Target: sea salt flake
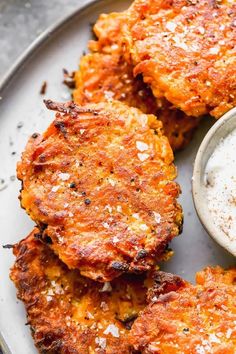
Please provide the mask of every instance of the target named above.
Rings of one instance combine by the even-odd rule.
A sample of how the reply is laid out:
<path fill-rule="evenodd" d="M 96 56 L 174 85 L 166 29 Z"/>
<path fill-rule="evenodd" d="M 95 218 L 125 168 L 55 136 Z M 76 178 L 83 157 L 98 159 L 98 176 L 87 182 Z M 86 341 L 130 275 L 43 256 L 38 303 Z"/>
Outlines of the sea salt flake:
<path fill-rule="evenodd" d="M 161 215 L 159 213 L 155 212 L 153 212 L 156 223 L 160 223 L 161 219 Z"/>
<path fill-rule="evenodd" d="M 119 204 L 116 209 L 117 209 L 117 211 L 121 213 L 122 212 L 122 208 Z"/>
<path fill-rule="evenodd" d="M 51 284 L 53 288 L 53 289 L 54 290 L 50 289 L 50 293 L 48 290 L 48 295 L 57 294 L 64 294 L 64 290 L 59 284 L 54 281 L 51 281 Z"/>
<path fill-rule="evenodd" d="M 95 342 L 98 346 L 99 344 L 99 346 L 101 349 L 105 349 L 106 347 L 106 338 L 101 337 L 97 337 L 95 338 Z"/>
<path fill-rule="evenodd" d="M 219 337 L 218 339 L 215 334 L 210 334 L 209 337 L 209 341 L 212 343 L 220 343 Z"/>
<path fill-rule="evenodd" d="M 223 40 L 221 40 L 217 43 L 219 43 L 219 45 L 225 45 L 225 41 Z"/>
<path fill-rule="evenodd" d="M 81 129 L 79 130 L 81 135 L 85 132 L 85 129 Z"/>
<path fill-rule="evenodd" d="M 113 98 L 114 94 L 114 92 L 105 90 L 104 92 L 105 96 L 105 98 L 109 100 Z"/>
<path fill-rule="evenodd" d="M 51 300 L 53 299 L 52 296 L 47 295 L 46 298 L 47 302 L 53 301 Z"/>
<path fill-rule="evenodd" d="M 110 283 L 111 282 L 105 282 L 102 289 L 99 290 L 99 292 L 111 292 L 112 291 L 112 287 Z"/>
<path fill-rule="evenodd" d="M 140 115 L 139 115 L 138 119 L 142 127 L 145 127 L 147 125 L 148 119 L 147 115 L 143 114 L 142 114 Z"/>
<path fill-rule="evenodd" d="M 106 302 L 104 301 L 102 301 L 100 305 L 101 309 L 104 311 L 110 310 L 109 309 L 109 308 Z"/>
<path fill-rule="evenodd" d="M 60 243 L 63 243 L 64 242 L 64 238 L 62 236 L 58 235 L 57 238 Z"/>
<path fill-rule="evenodd" d="M 54 293 L 52 289 L 49 289 L 47 293 L 47 295 L 52 296 L 54 295 Z"/>
<path fill-rule="evenodd" d="M 119 238 L 116 236 L 114 236 L 112 240 L 113 243 L 118 243 L 119 242 Z"/>
<path fill-rule="evenodd" d="M 113 44 L 111 47 L 112 50 L 115 50 L 119 48 L 120 47 L 116 44 Z"/>
<path fill-rule="evenodd" d="M 116 184 L 116 181 L 112 180 L 114 179 L 108 178 L 108 182 L 113 186 L 117 185 Z"/>
<path fill-rule="evenodd" d="M 146 153 L 138 153 L 138 156 L 139 160 L 143 162 L 144 161 L 148 159 L 150 155 Z"/>
<path fill-rule="evenodd" d="M 149 146 L 145 143 L 141 141 L 137 141 L 136 144 L 137 149 L 142 152 L 148 150 Z"/>
<path fill-rule="evenodd" d="M 229 328 L 226 333 L 226 338 L 229 339 L 230 338 L 233 331 L 233 330 Z"/>
<path fill-rule="evenodd" d="M 61 173 L 58 175 L 61 180 L 66 181 L 70 178 L 70 174 L 66 173 Z"/>
<path fill-rule="evenodd" d="M 178 36 L 174 36 L 173 39 L 175 43 L 174 46 L 177 47 L 181 48 L 182 49 L 187 51 L 189 48 L 186 44 L 187 43 L 182 42 L 180 38 Z"/>
<path fill-rule="evenodd" d="M 198 344 L 196 347 L 196 353 L 199 354 L 206 354 L 206 352 L 203 346 Z"/>
<path fill-rule="evenodd" d="M 112 207 L 110 205 L 106 205 L 104 209 L 109 211 L 110 214 L 112 211 Z"/>
<path fill-rule="evenodd" d="M 142 231 L 147 231 L 148 230 L 148 226 L 146 224 L 142 224 L 141 223 L 140 228 Z"/>
<path fill-rule="evenodd" d="M 212 47 L 211 49 L 210 47 L 209 53 L 213 55 L 214 55 L 218 54 L 220 49 L 218 48 L 220 47 Z"/>
<path fill-rule="evenodd" d="M 51 191 L 53 192 L 57 192 L 60 187 L 61 186 L 55 186 L 53 187 L 52 187 Z"/>
<path fill-rule="evenodd" d="M 119 328 L 114 325 L 115 324 L 112 324 L 108 325 L 108 326 L 104 332 L 104 334 L 111 334 L 113 337 L 118 338 L 119 338 Z"/>
<path fill-rule="evenodd" d="M 107 222 L 103 222 L 102 224 L 104 228 L 109 229 L 110 226 L 109 225 Z"/>
<path fill-rule="evenodd" d="M 91 312 L 87 311 L 86 314 L 89 319 L 94 319 L 94 317 Z"/>
<path fill-rule="evenodd" d="M 177 26 L 174 22 L 170 21 L 166 23 L 166 27 L 169 31 L 174 32 Z"/>
<path fill-rule="evenodd" d="M 200 26 L 198 28 L 199 33 L 203 35 L 205 32 L 205 31 L 204 27 Z"/>
<path fill-rule="evenodd" d="M 138 213 L 134 213 L 133 215 L 132 213 L 132 217 L 138 220 L 140 219 L 140 217 Z"/>

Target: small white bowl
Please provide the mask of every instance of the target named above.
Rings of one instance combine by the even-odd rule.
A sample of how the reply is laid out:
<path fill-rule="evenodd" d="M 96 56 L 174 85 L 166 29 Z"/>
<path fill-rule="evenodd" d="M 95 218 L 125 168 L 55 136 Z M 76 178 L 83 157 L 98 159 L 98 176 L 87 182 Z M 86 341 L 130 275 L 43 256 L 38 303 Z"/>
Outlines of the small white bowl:
<path fill-rule="evenodd" d="M 210 236 L 219 244 L 233 255 L 236 256 L 236 236 L 234 240 L 229 239 L 222 230 L 215 225 L 212 219 L 212 216 L 208 208 L 207 201 L 207 190 L 205 185 L 204 176 L 207 163 L 212 154 L 222 138 L 224 138 L 236 128 L 236 108 L 232 109 L 219 119 L 211 128 L 206 135 L 201 144 L 196 157 L 194 165 L 192 184 L 192 191 L 195 208 L 199 218 L 202 224 Z"/>

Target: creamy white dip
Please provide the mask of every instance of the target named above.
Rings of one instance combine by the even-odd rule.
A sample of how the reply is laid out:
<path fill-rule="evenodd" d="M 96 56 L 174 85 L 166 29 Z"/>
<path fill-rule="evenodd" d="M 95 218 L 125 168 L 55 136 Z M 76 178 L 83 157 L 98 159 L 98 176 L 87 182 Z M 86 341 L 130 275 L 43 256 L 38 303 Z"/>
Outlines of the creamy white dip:
<path fill-rule="evenodd" d="M 226 138 L 222 139 L 214 151 L 207 164 L 205 172 L 205 184 L 207 188 L 207 194 L 206 196 L 209 210 L 212 216 L 213 221 L 216 226 L 219 227 L 230 240 L 236 240 L 236 130 L 232 131 Z"/>

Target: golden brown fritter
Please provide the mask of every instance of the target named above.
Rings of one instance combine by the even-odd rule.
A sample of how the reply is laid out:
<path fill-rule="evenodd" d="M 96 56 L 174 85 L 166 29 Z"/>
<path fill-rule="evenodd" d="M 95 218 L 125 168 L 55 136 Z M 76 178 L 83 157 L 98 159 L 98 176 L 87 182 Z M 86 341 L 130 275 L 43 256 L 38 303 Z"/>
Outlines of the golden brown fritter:
<path fill-rule="evenodd" d="M 14 247 L 14 253 L 17 259 L 11 271 L 11 277 L 18 290 L 18 298 L 24 302 L 27 313 L 28 324 L 30 325 L 35 343 L 40 353 L 61 354 L 112 354 L 116 353 L 123 354 L 132 353 L 128 340 L 128 333 L 132 322 L 146 303 L 146 286 L 143 278 L 130 278 L 121 277 L 110 283 L 101 284 L 83 277 L 75 270 L 69 270 L 48 247 L 36 239 L 39 230 L 35 229 L 27 238 Z"/>
<path fill-rule="evenodd" d="M 219 267 L 211 268 L 209 267 L 196 274 L 197 285 L 192 285 L 171 274 L 159 273 L 159 279 L 156 279 L 156 285 L 149 293 L 149 299 L 150 303 L 143 311 L 135 322 L 130 333 L 130 342 L 134 345 L 135 349 L 139 350 L 144 354 L 234 354 L 236 346 L 236 268 L 225 271 Z"/>
<path fill-rule="evenodd" d="M 94 33 L 97 39 L 98 40 L 91 40 L 89 43 L 89 49 L 93 52 L 97 52 L 109 54 L 114 53 L 122 54 L 122 44 L 123 40 L 121 34 L 121 32 L 126 15 L 125 12 L 113 12 L 108 14 L 101 14 L 95 24 L 93 28 Z"/>
<path fill-rule="evenodd" d="M 110 280 L 124 272 L 142 272 L 151 268 L 160 258 L 171 239 L 180 233 L 182 222 L 182 210 L 176 200 L 180 190 L 178 184 L 172 181 L 176 176 L 176 169 L 173 163 L 173 154 L 167 138 L 162 135 L 162 124 L 153 116 L 144 114 L 119 102 L 105 103 L 80 107 L 73 103 L 58 104 L 48 101 L 46 106 L 57 111 L 56 118 L 43 135 L 33 135 L 29 141 L 18 167 L 18 178 L 22 181 L 21 202 L 22 206 L 41 229 L 42 237 L 69 268 L 78 268 L 82 274 L 95 280 L 104 281 Z"/>
<path fill-rule="evenodd" d="M 176 150 L 183 148 L 190 142 L 194 131 L 199 124 L 199 120 L 188 117 L 182 112 L 172 108 L 170 104 L 165 100 L 158 100 L 154 97 L 150 88 L 143 81 L 141 76 L 134 78 L 133 73 L 133 66 L 127 63 L 124 58 L 121 43 L 121 28 L 123 24 L 124 13 L 112 13 L 108 15 L 101 15 L 94 27 L 94 31 L 99 40 L 90 42 L 89 47 L 93 53 L 88 54 L 81 58 L 80 65 L 80 69 L 75 74 L 75 82 L 76 88 L 73 93 L 74 101 L 79 104 L 94 103 L 112 99 L 119 100 L 132 107 L 136 107 L 142 110 L 144 113 L 157 115 L 158 119 L 162 121 L 165 134 L 168 138 L 173 149 Z"/>
<path fill-rule="evenodd" d="M 154 95 L 159 98 L 164 97 L 188 115 L 198 116 L 209 113 L 217 118 L 236 105 L 236 2 L 229 0 L 190 0 L 135 0 L 128 11 L 123 28 L 127 59 L 131 58 L 135 67 L 134 71 L 136 75 L 142 73 L 145 82 L 151 85 Z"/>

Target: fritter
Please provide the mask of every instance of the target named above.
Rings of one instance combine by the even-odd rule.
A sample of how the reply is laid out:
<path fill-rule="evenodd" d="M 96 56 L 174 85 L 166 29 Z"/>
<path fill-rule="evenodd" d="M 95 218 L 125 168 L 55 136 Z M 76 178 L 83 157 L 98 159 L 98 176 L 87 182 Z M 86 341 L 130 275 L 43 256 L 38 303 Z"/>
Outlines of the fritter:
<path fill-rule="evenodd" d="M 113 53 L 117 53 L 122 54 L 122 39 L 121 32 L 126 16 L 126 12 L 113 12 L 108 14 L 101 14 L 93 27 L 93 31 L 96 37 L 96 40 L 91 40 L 89 43 L 89 49 L 93 52 L 97 52 L 109 54 Z"/>
<path fill-rule="evenodd" d="M 159 98 L 165 97 L 169 101 L 177 108 L 189 115 L 197 117 L 208 113 L 217 118 L 236 105 L 236 1 L 226 0 L 135 0 L 127 12 L 123 27 L 126 58 L 135 65 L 134 73 L 143 75 L 145 82 L 151 85 L 154 95 Z"/>
<path fill-rule="evenodd" d="M 115 280 L 111 283 L 100 284 L 83 277 L 75 270 L 69 270 L 48 247 L 37 240 L 39 230 L 35 229 L 27 238 L 14 247 L 14 253 L 17 259 L 11 271 L 11 278 L 18 290 L 18 298 L 24 302 L 27 313 L 28 324 L 31 328 L 33 338 L 40 353 L 61 354 L 91 354 L 95 353 L 102 354 L 125 354 L 132 353 L 128 340 L 128 333 L 132 323 L 146 303 L 146 287 L 144 279 L 138 278 L 131 279 L 123 277 Z"/>
<path fill-rule="evenodd" d="M 209 267 L 196 274 L 196 285 L 189 284 L 178 277 L 169 274 L 159 273 L 159 279 L 156 277 L 156 284 L 153 289 L 149 292 L 149 304 L 143 311 L 135 322 L 130 333 L 130 342 L 134 345 L 135 349 L 139 350 L 144 354 L 170 354 L 234 354 L 236 346 L 236 268 L 231 269 L 226 271 L 219 267 L 211 268 Z"/>
<path fill-rule="evenodd" d="M 121 30 L 124 14 L 122 13 L 112 13 L 108 15 L 101 15 L 94 27 L 94 31 L 99 40 L 90 42 L 89 48 L 92 52 L 82 57 L 80 63 L 80 68 L 75 74 L 75 84 L 76 88 L 73 93 L 74 101 L 79 104 L 94 103 L 98 103 L 102 101 L 108 101 L 112 99 L 119 100 L 132 107 L 136 107 L 142 110 L 144 113 L 157 115 L 158 119 L 162 121 L 165 134 L 168 138 L 173 149 L 176 150 L 183 148 L 189 143 L 195 130 L 199 123 L 199 119 L 192 119 L 179 110 L 173 109 L 169 103 L 164 99 L 162 101 L 155 98 L 149 86 L 143 82 L 141 75 L 137 75 L 136 79 L 133 75 L 133 66 L 127 63 L 124 58 L 121 42 Z"/>
<path fill-rule="evenodd" d="M 157 120 L 155 116 L 144 114 L 119 102 L 93 104 L 80 107 L 73 103 L 59 104 L 47 101 L 47 108 L 57 110 L 56 118 L 43 135 L 33 134 L 18 165 L 18 177 L 22 182 L 21 205 L 41 229 L 42 238 L 69 268 L 78 268 L 83 275 L 99 281 L 108 281 L 125 272 L 142 272 L 150 269 L 161 257 L 170 240 L 180 233 L 182 224 L 182 209 L 175 199 L 179 196 L 180 188 L 173 180 L 176 176 L 176 169 L 173 163 L 173 154 L 167 138 L 162 134 L 162 123 Z"/>

